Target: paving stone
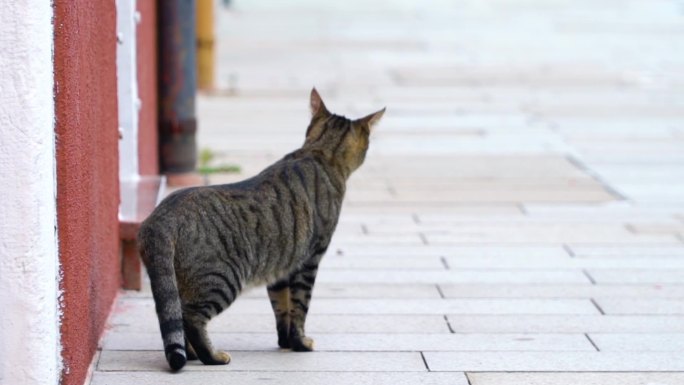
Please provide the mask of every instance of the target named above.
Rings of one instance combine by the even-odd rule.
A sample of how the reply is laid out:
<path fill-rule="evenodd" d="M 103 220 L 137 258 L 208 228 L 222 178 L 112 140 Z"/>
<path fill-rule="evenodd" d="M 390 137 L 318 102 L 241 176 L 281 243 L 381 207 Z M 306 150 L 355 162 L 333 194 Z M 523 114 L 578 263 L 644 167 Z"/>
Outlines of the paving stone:
<path fill-rule="evenodd" d="M 601 202 L 613 200 L 616 197 L 611 193 L 605 190 L 599 188 L 595 189 L 557 190 L 546 190 L 542 189 L 525 191 L 517 190 L 511 190 L 505 191 L 493 189 L 448 191 L 434 191 L 430 194 L 432 202 L 441 203 L 461 203 L 465 202 L 482 203 L 507 203 L 530 202 Z M 413 191 L 404 189 L 399 191 L 392 201 L 401 202 L 411 202 L 420 201 L 424 199 L 426 193 L 421 191 Z M 380 195 L 373 197 L 367 197 L 372 201 L 382 201 L 387 200 L 387 197 Z"/>
<path fill-rule="evenodd" d="M 357 207 L 351 206 L 344 206 L 338 225 L 338 226 L 351 225 L 358 226 L 363 232 L 363 227 L 378 226 L 392 226 L 411 225 L 415 223 L 415 220 L 411 212 L 401 212 L 401 210 L 397 210 L 397 212 L 378 211 L 366 213 L 361 210 Z"/>
<path fill-rule="evenodd" d="M 544 71 L 539 68 L 522 70 L 512 68 L 508 66 L 500 68 L 473 68 L 454 66 L 452 67 L 425 68 L 415 69 L 409 68 L 399 70 L 396 75 L 401 85 L 442 85 L 463 86 L 500 85 L 542 87 L 561 87 L 571 85 L 610 85 L 615 86 L 631 84 L 629 80 L 618 75 L 607 73 L 594 73 L 587 71 L 579 71 L 575 68 L 558 70 L 558 72 L 550 71 Z"/>
<path fill-rule="evenodd" d="M 626 270 L 628 269 L 618 270 L 592 269 L 588 270 L 588 274 L 599 284 L 641 284 L 646 283 L 657 284 L 681 284 L 684 280 L 684 270 L 675 270 L 681 268 L 673 264 L 670 270 L 656 262 L 650 269 L 663 269 L 661 270 Z M 648 269 L 648 266 L 643 266 L 642 269 Z"/>
<path fill-rule="evenodd" d="M 659 153 L 657 152 L 676 153 L 681 152 L 681 141 L 673 140 L 665 142 L 647 142 L 641 141 L 619 142 L 602 142 L 588 141 L 580 143 L 576 141 L 574 144 L 580 151 L 589 153 L 598 152 L 612 154 L 620 154 Z"/>
<path fill-rule="evenodd" d="M 647 165 L 636 163 L 630 164 L 603 164 L 595 165 L 593 168 L 600 176 L 607 180 L 614 181 L 656 181 L 681 180 L 684 176 L 684 172 L 679 164 L 671 164 Z M 665 141 L 672 140 L 672 137 L 663 137 L 662 140 Z"/>
<path fill-rule="evenodd" d="M 206 366 L 198 362 L 190 362 L 183 368 L 184 372 L 201 371 L 293 371 L 297 372 L 308 371 L 363 372 L 424 372 L 426 369 L 420 353 L 414 352 L 315 352 L 304 354 L 288 351 L 277 351 L 274 347 L 274 351 L 250 352 L 231 352 L 232 359 L 229 365 Z M 167 372 L 168 367 L 162 350 L 156 351 L 103 350 L 96 369 L 103 372 L 120 371 Z"/>
<path fill-rule="evenodd" d="M 649 243 L 653 244 L 668 243 L 677 243 L 678 241 L 675 236 L 667 234 L 634 234 L 621 226 L 589 224 L 580 226 L 576 225 L 560 224 L 551 225 L 531 224 L 523 226 L 503 225 L 482 225 L 472 224 L 468 226 L 464 225 L 458 232 L 451 228 L 448 234 L 426 234 L 427 243 L 436 245 L 454 243 L 542 243 L 613 243 L 630 244 Z"/>
<path fill-rule="evenodd" d="M 657 183 L 612 183 L 617 190 L 624 195 L 637 202 L 646 203 L 663 203 L 680 204 L 684 203 L 684 183 L 679 183 L 671 181 L 665 181 Z"/>
<path fill-rule="evenodd" d="M 680 333 L 684 332 L 684 316 L 638 315 L 481 315 L 460 314 L 447 316 L 451 328 L 458 333 Z"/>
<path fill-rule="evenodd" d="M 319 314 L 307 318 L 306 330 L 311 333 L 449 333 L 448 325 L 442 315 L 377 315 Z M 228 311 L 211 320 L 208 327 L 211 332 L 251 333 L 271 333 L 275 331 L 275 321 L 273 316 L 266 314 L 232 314 Z M 109 322 L 114 332 L 132 333 L 139 332 L 153 332 L 158 333 L 159 329 L 158 321 L 153 310 L 149 306 L 140 311 L 122 316 L 113 316 Z"/>
<path fill-rule="evenodd" d="M 679 233 L 684 232 L 684 225 L 681 221 L 673 220 L 658 220 L 660 221 L 646 222 L 631 222 L 626 225 L 628 229 L 637 233 Z"/>
<path fill-rule="evenodd" d="M 602 190 L 601 186 L 597 184 L 595 180 L 588 176 L 581 177 L 533 178 L 507 178 L 503 177 L 491 178 L 478 178 L 474 177 L 464 178 L 422 178 L 418 181 L 410 176 L 404 177 L 393 177 L 377 187 L 392 188 L 396 194 L 400 194 L 405 191 L 413 193 L 427 193 L 442 190 L 456 193 L 463 190 L 474 191 L 496 191 L 503 195 L 514 190 L 518 193 L 529 192 L 539 192 L 559 190 L 584 191 Z M 364 180 L 364 187 L 374 182 L 370 180 Z"/>
<path fill-rule="evenodd" d="M 149 372 L 95 372 L 90 385 L 128 385 L 132 384 L 147 385 L 166 384 L 171 385 L 206 384 L 221 384 L 260 385 L 266 383 L 277 383 L 307 385 L 336 385 L 359 384 L 396 385 L 412 385 L 416 384 L 435 385 L 469 385 L 464 373 L 401 372 L 312 372 L 302 371 L 298 372 L 268 371 L 251 371 L 247 372 L 233 371 L 194 371 L 184 371 L 180 376 L 161 371 Z"/>
<path fill-rule="evenodd" d="M 606 314 L 644 315 L 680 315 L 684 314 L 684 302 L 680 300 L 670 299 L 663 299 L 655 297 L 648 299 L 628 299 L 606 298 L 600 298 L 596 299 L 598 304 Z"/>
<path fill-rule="evenodd" d="M 590 273 L 598 283 L 642 283 L 647 281 L 639 281 L 639 279 L 651 280 L 646 282 L 678 283 L 683 280 L 672 281 L 678 273 L 665 271 L 661 281 L 656 279 L 660 276 L 658 271 L 648 272 L 638 272 L 638 277 L 629 271 L 617 270 L 615 269 L 660 269 L 664 270 L 677 269 L 684 269 L 684 259 L 665 257 L 648 257 L 598 258 L 574 258 L 567 256 L 560 258 L 536 257 L 480 257 L 476 259 L 463 257 L 448 257 L 444 257 L 448 266 L 453 269 L 486 269 L 494 266 L 498 269 L 590 269 Z M 623 274 L 626 281 L 621 281 Z"/>
<path fill-rule="evenodd" d="M 347 283 L 351 284 L 362 283 L 386 283 L 397 284 L 403 282 L 411 284 L 419 283 L 423 284 L 432 283 L 440 284 L 449 283 L 516 283 L 520 284 L 527 283 L 535 284 L 546 283 L 589 283 L 589 279 L 579 270 L 478 270 L 458 270 L 438 271 L 422 270 L 418 271 L 398 270 L 342 270 L 324 270 L 318 273 L 317 281 L 328 283 Z"/>
<path fill-rule="evenodd" d="M 596 152 L 586 153 L 586 152 L 582 155 L 582 159 L 587 162 L 591 162 L 604 163 L 609 162 L 626 163 L 638 161 L 639 162 L 655 164 L 683 162 L 684 160 L 684 154 L 675 152 L 643 153 L 608 153 Z"/>
<path fill-rule="evenodd" d="M 648 94 L 640 92 L 620 92 L 616 89 L 597 89 L 593 87 L 582 88 L 578 87 L 561 93 L 550 90 L 541 90 L 535 103 L 535 108 L 542 109 L 546 107 L 559 108 L 575 106 L 579 107 L 588 104 L 604 107 L 618 107 L 625 108 L 645 106 L 652 107 L 658 103 L 650 98 Z M 654 129 L 654 133 L 631 132 L 626 128 L 627 135 L 620 136 L 621 131 L 617 131 L 608 127 L 597 127 L 596 131 L 592 131 L 582 130 L 581 127 L 575 127 L 574 131 L 571 126 L 570 129 L 564 131 L 576 132 L 582 135 L 577 136 L 563 136 L 569 139 L 580 138 L 590 138 L 598 140 L 606 140 L 605 134 L 610 134 L 618 136 L 612 139 L 632 139 L 634 134 L 643 134 L 635 136 L 638 139 L 657 139 L 671 136 L 671 131 Z M 567 24 L 562 22 L 561 25 Z"/>
<path fill-rule="evenodd" d="M 460 205 L 456 203 L 445 207 L 440 207 L 436 209 L 430 210 L 413 205 L 413 210 L 421 221 L 448 221 L 454 219 L 475 217 L 508 216 L 520 218 L 524 215 L 517 204 L 508 204 L 480 205 L 476 204 Z"/>
<path fill-rule="evenodd" d="M 618 373 L 574 373 L 570 372 L 542 373 L 533 372 L 527 373 L 467 373 L 470 385 L 577 385 L 577 384 L 588 385 L 676 385 L 684 383 L 684 373 L 657 373 L 659 372 L 647 373 L 624 372 Z"/>
<path fill-rule="evenodd" d="M 584 116 L 605 117 L 610 117 L 619 114 L 623 116 L 634 116 L 638 117 L 651 116 L 670 116 L 675 117 L 681 114 L 677 105 L 657 105 L 641 102 L 620 104 L 614 102 L 610 103 L 590 104 L 586 102 L 580 103 L 575 102 L 567 105 L 549 105 L 536 106 L 530 109 L 535 112 L 549 116 L 557 117 L 566 115 L 573 116 L 581 109 Z M 581 140 L 573 140 L 568 141 L 583 148 Z M 618 141 L 605 141 L 612 144 Z M 590 149 L 596 149 L 592 145 Z"/>
<path fill-rule="evenodd" d="M 343 233 L 335 234 L 334 239 L 334 244 L 355 244 L 370 245 L 376 244 L 383 245 L 387 244 L 402 245 L 421 245 L 425 243 L 418 233 L 406 235 L 407 234 L 402 234 L 398 235 L 394 234 L 364 235 L 359 235 Z"/>
<path fill-rule="evenodd" d="M 671 134 L 679 119 L 677 118 L 663 116 L 659 117 L 649 117 L 645 119 L 623 118 L 619 116 L 615 116 L 609 119 L 599 119 L 579 115 L 571 117 L 557 117 L 553 119 L 555 124 L 559 130 L 565 133 L 568 132 L 586 135 L 608 134 L 625 135 L 646 135 L 653 134 L 664 135 Z"/>
<path fill-rule="evenodd" d="M 637 205 L 633 202 L 627 201 L 616 201 L 599 204 L 532 204 L 530 203 L 522 205 L 526 213 L 530 218 L 547 218 L 559 221 L 565 221 L 571 219 L 591 220 L 595 219 L 604 220 L 611 220 L 623 222 L 628 222 L 637 220 L 670 219 L 672 218 L 673 211 L 677 211 L 677 206 L 653 206 Z M 602 215 L 594 215 L 598 212 Z"/>
<path fill-rule="evenodd" d="M 427 333 L 413 334 L 355 334 L 351 333 L 339 334 L 318 334 L 310 332 L 307 334 L 315 340 L 317 353 L 327 351 L 336 352 L 347 351 L 354 352 L 371 351 L 375 352 L 430 351 L 558 351 L 591 351 L 595 349 L 583 334 L 431 334 Z M 211 333 L 212 342 L 217 348 L 229 351 L 267 351 L 277 348 L 277 335 L 274 328 L 272 333 Z M 158 332 L 114 332 L 108 334 L 103 343 L 103 350 L 162 350 L 163 345 Z"/>
<path fill-rule="evenodd" d="M 438 286 L 445 298 L 598 298 L 640 298 L 644 299 L 656 297 L 661 298 L 684 298 L 684 286 L 680 285 L 645 284 L 641 285 L 630 284 L 626 285 L 580 284 L 573 285 L 541 284 L 536 285 L 528 284 L 524 285 L 508 284 L 442 284 Z"/>
<path fill-rule="evenodd" d="M 596 310 L 589 300 L 565 299 L 554 300 L 538 299 L 472 299 L 430 300 L 426 299 L 416 300 L 387 299 L 379 300 L 344 300 L 322 299 L 312 303 L 310 314 L 334 314 L 342 312 L 349 314 L 447 314 L 451 313 L 470 314 L 595 314 Z M 236 302 L 232 310 L 238 313 L 270 312 L 270 305 L 245 300 L 240 303 Z"/>
<path fill-rule="evenodd" d="M 414 222 L 416 216 L 432 217 L 432 219 L 447 218 L 445 219 L 455 218 L 457 219 L 499 216 L 515 217 L 524 219 L 524 215 L 520 208 L 517 204 L 502 204 L 498 203 L 492 204 L 466 204 L 436 205 L 428 201 L 416 202 L 409 205 L 405 204 L 394 203 L 390 205 L 375 204 L 371 205 L 362 205 L 345 202 L 342 209 L 341 219 L 343 219 L 349 214 L 367 219 L 402 217 L 404 219 L 408 218 Z M 379 178 L 376 174 L 374 178 Z"/>
<path fill-rule="evenodd" d="M 434 230 L 457 228 L 467 225 L 479 224 L 500 225 L 517 225 L 524 226 L 528 225 L 555 224 L 560 224 L 568 226 L 601 225 L 622 226 L 633 232 L 635 230 L 629 227 L 633 223 L 636 225 L 647 225 L 656 221 L 665 221 L 672 220 L 672 211 L 670 210 L 667 215 L 668 219 L 657 213 L 651 213 L 652 215 L 646 216 L 642 219 L 630 219 L 625 213 L 625 217 L 609 215 L 609 213 L 599 216 L 590 216 L 582 215 L 557 217 L 543 215 L 509 216 L 500 215 L 495 217 L 444 217 L 439 220 L 424 220 L 410 224 L 398 225 L 395 227 L 402 230 L 406 229 L 417 230 L 425 229 Z M 373 225 L 365 224 L 368 228 L 369 232 L 373 229 Z M 634 213 L 628 215 L 632 217 L 640 214 Z M 393 230 L 391 226 L 389 230 Z"/>
<path fill-rule="evenodd" d="M 427 364 L 431 371 L 455 371 L 476 372 L 499 371 L 503 372 L 526 371 L 562 372 L 567 371 L 609 371 L 613 372 L 632 371 L 684 371 L 684 366 L 679 353 L 649 352 L 506 352 L 424 352 L 424 356 Z"/>
<path fill-rule="evenodd" d="M 598 257 L 645 257 L 649 258 L 654 257 L 684 257 L 684 245 L 625 245 L 621 244 L 605 245 L 582 245 L 568 244 L 569 248 L 575 257 L 585 257 L 589 258 Z"/>
<path fill-rule="evenodd" d="M 473 155 L 469 156 L 428 156 L 416 157 L 383 156 L 384 163 L 387 167 L 384 176 L 389 177 L 396 175 L 415 175 L 417 179 L 428 177 L 446 178 L 457 177 L 461 178 L 466 177 L 489 178 L 493 177 L 516 178 L 581 177 L 585 176 L 584 172 L 577 168 L 565 158 L 560 156 L 492 156 Z"/>
<path fill-rule="evenodd" d="M 439 292 L 434 284 L 375 284 L 371 283 L 367 284 L 357 284 L 351 285 L 343 283 L 338 284 L 318 282 L 315 286 L 314 293 L 314 298 L 420 298 L 440 298 Z M 266 299 L 266 292 L 265 288 L 255 288 L 243 294 L 244 297 L 251 298 L 262 298 Z"/>
<path fill-rule="evenodd" d="M 430 250 L 439 250 L 441 255 L 447 257 L 470 258 L 474 259 L 508 257 L 512 259 L 531 257 L 539 257 L 555 259 L 567 257 L 569 253 L 561 246 L 518 245 L 513 244 L 502 246 L 483 245 L 471 246 L 434 246 L 430 245 Z"/>
<path fill-rule="evenodd" d="M 599 314 L 590 300 L 576 299 L 317 299 L 313 298 L 309 313 L 310 317 L 320 314 L 375 315 L 415 315 L 458 314 Z M 223 313 L 236 315 L 241 314 L 262 314 L 272 318 L 272 310 L 269 302 L 264 300 L 247 298 L 239 298 Z M 154 314 L 154 303 L 149 300 L 136 300 L 122 299 L 119 303 L 119 309 L 126 309 L 127 314 Z M 112 317 L 113 321 L 118 322 L 122 319 L 117 316 L 118 309 Z"/>
<path fill-rule="evenodd" d="M 589 336 L 601 351 L 612 352 L 620 352 L 633 351 L 638 352 L 661 351 L 684 351 L 684 334 L 680 333 L 637 334 L 629 333 L 607 333 L 603 334 L 599 333 L 591 333 Z"/>
<path fill-rule="evenodd" d="M 524 140 L 504 136 L 478 137 L 465 137 L 452 134 L 445 138 L 436 135 L 419 137 L 398 137 L 394 135 L 383 135 L 375 141 L 374 146 L 376 152 L 385 156 L 402 155 L 409 155 L 415 157 L 419 157 L 427 155 L 450 155 L 454 153 L 465 155 L 485 154 L 491 156 L 505 154 L 504 146 L 508 145 L 519 153 L 534 154 L 546 151 L 551 152 L 559 152 L 570 151 L 570 147 L 559 140 L 553 140 L 532 137 Z M 425 106 L 427 111 L 443 111 L 436 102 Z M 415 109 L 421 107 L 414 104 L 407 105 L 407 109 Z M 402 106 L 394 106 L 396 111 Z M 448 108 L 450 104 L 443 104 Z M 455 175 L 449 177 L 459 177 Z"/>
<path fill-rule="evenodd" d="M 349 315 L 343 314 L 339 315 L 324 315 L 322 314 L 315 317 L 309 317 L 306 324 L 307 330 L 312 333 L 423 333 L 445 333 L 449 332 L 448 326 L 442 315 Z"/>
<path fill-rule="evenodd" d="M 562 258 L 569 255 L 562 246 L 533 246 L 521 244 L 513 244 L 496 246 L 488 245 L 422 245 L 418 246 L 372 245 L 335 244 L 334 239 L 327 254 L 333 253 L 354 256 L 372 256 L 392 258 L 396 256 L 406 256 L 419 257 L 424 256 L 433 257 L 449 256 L 477 258 L 486 257 L 509 257 L 514 258 L 530 256 L 537 257 Z"/>
<path fill-rule="evenodd" d="M 361 269 L 365 270 L 380 269 L 430 269 L 435 270 L 444 268 L 443 263 L 439 257 L 420 257 L 410 256 L 408 257 L 394 256 L 390 258 L 386 257 L 355 256 L 339 255 L 334 254 L 325 257 L 321 263 L 321 268 L 333 270 L 336 269 Z"/>
<path fill-rule="evenodd" d="M 345 193 L 345 198 L 350 204 L 372 202 L 392 202 L 399 201 L 396 196 L 396 195 L 387 190 L 386 188 L 374 190 L 368 189 L 364 190 L 358 189 L 353 189 Z"/>

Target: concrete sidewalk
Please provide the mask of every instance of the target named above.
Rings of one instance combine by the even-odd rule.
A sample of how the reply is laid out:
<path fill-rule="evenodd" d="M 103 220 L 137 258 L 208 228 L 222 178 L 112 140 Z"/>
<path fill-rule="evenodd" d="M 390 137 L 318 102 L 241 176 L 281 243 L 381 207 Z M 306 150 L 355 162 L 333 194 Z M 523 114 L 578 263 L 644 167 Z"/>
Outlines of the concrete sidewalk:
<path fill-rule="evenodd" d="M 357 118 L 387 105 L 387 114 L 374 134 L 366 163 L 352 178 L 338 230 L 321 269 L 306 330 L 316 341 L 317 352 L 304 354 L 277 350 L 274 321 L 264 288 L 248 292 L 210 326 L 215 344 L 233 355 L 231 364 L 214 368 L 191 362 L 179 375 L 167 373 L 150 291 L 121 295 L 90 384 L 329 384 L 448 384 L 453 385 L 684 384 L 684 7 L 680 1 L 648 0 L 346 1 L 342 2 L 242 0 L 219 12 L 219 92 L 198 99 L 200 146 L 217 152 L 217 162 L 241 165 L 241 175 L 213 175 L 214 184 L 245 179 L 302 143 L 308 119 L 308 92 L 315 84 L 331 111 Z"/>

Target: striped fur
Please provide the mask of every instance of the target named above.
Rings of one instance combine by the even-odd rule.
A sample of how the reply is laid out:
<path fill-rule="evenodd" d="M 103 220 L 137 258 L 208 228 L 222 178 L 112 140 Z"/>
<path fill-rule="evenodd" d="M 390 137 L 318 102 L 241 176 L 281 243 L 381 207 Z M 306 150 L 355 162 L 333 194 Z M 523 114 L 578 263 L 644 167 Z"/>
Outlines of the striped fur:
<path fill-rule="evenodd" d="M 233 184 L 191 188 L 179 191 L 166 198 L 142 225 L 139 235 L 140 252 L 149 274 L 167 360 L 173 370 L 180 370 L 188 359 L 198 358 L 205 364 L 226 364 L 231 360 L 228 354 L 214 349 L 205 329 L 209 320 L 226 309 L 246 286 L 266 284 L 276 319 L 279 346 L 297 351 L 313 350 L 313 341 L 305 335 L 304 326 L 319 263 L 329 244 L 337 223 L 346 187 L 346 180 L 363 162 L 368 146 L 370 130 L 383 114 L 385 109 L 360 119 L 352 120 L 329 113 L 315 89 L 310 98 L 312 117 L 303 146 L 269 167 L 253 178 Z"/>

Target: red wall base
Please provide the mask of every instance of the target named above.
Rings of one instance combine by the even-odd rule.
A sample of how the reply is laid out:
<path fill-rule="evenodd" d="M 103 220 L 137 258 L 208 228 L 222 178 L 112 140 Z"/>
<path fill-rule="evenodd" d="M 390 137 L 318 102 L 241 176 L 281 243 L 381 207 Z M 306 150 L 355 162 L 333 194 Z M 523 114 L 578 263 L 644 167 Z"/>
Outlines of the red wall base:
<path fill-rule="evenodd" d="M 116 15 L 115 2 L 108 0 L 54 0 L 55 45 L 54 53 L 57 154 L 57 204 L 59 251 L 63 277 L 61 283 L 63 317 L 61 327 L 64 367 L 62 385 L 81 385 L 85 378 L 108 314 L 120 284 L 120 270 L 117 214 L 119 201 L 118 170 L 118 136 L 116 58 Z"/>

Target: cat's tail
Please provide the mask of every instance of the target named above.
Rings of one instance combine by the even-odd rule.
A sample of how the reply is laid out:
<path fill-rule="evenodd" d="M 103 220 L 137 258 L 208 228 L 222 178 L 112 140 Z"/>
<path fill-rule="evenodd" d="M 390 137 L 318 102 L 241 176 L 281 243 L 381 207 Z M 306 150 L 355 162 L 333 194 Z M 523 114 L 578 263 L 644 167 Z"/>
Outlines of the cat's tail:
<path fill-rule="evenodd" d="M 166 358 L 172 370 L 176 371 L 181 369 L 187 362 L 181 301 L 178 289 L 174 265 L 174 247 L 168 236 L 162 232 L 153 229 L 143 224 L 138 237 L 141 257 L 146 266 L 150 280 L 165 351 Z"/>

